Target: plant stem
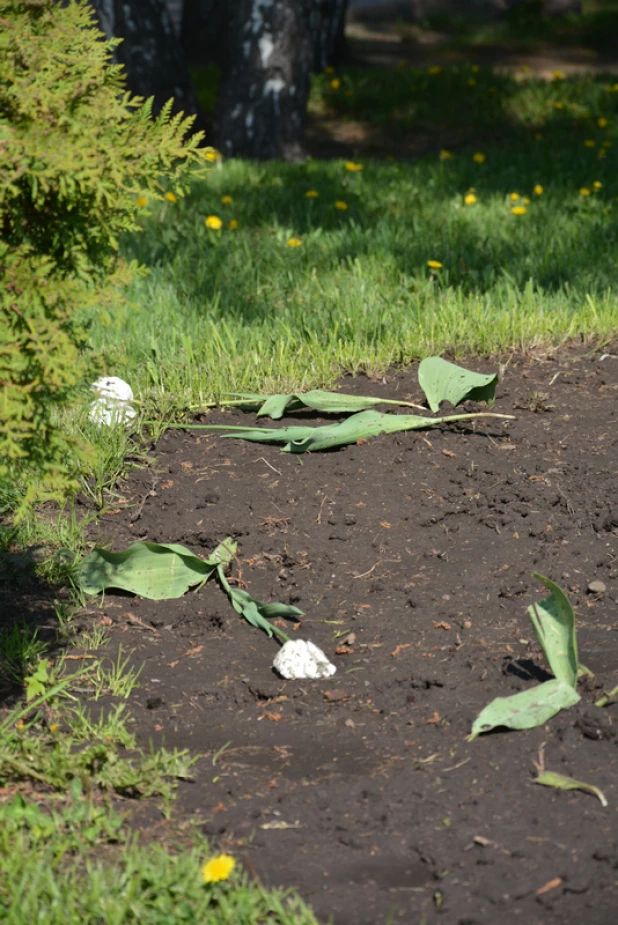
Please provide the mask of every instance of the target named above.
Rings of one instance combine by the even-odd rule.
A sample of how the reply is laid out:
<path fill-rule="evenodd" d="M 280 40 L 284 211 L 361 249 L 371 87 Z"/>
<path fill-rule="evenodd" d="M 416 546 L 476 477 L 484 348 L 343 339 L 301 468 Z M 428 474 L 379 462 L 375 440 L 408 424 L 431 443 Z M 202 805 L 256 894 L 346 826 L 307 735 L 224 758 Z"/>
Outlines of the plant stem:
<path fill-rule="evenodd" d="M 595 706 L 599 707 L 603 707 L 607 705 L 615 699 L 618 695 L 618 686 L 607 693 L 603 695 L 600 699 L 595 702 Z"/>

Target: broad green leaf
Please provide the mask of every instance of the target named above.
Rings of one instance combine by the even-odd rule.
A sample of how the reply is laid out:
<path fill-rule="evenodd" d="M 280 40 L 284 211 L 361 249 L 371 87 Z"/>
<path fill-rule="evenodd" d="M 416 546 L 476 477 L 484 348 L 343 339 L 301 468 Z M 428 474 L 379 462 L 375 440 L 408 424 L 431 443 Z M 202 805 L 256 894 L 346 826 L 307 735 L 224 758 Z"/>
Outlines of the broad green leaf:
<path fill-rule="evenodd" d="M 604 807 L 607 807 L 608 802 L 601 790 L 597 787 L 553 771 L 544 771 L 533 781 L 535 783 L 563 790 L 580 790 L 588 792 L 596 796 Z"/>
<path fill-rule="evenodd" d="M 220 544 L 209 558 L 204 560 L 196 556 L 183 546 L 176 544 L 160 544 L 148 542 L 136 542 L 124 551 L 115 553 L 98 547 L 82 560 L 77 576 L 77 584 L 86 594 L 96 594 L 107 588 L 124 590 L 152 600 L 179 598 L 191 587 L 208 579 L 219 564 L 231 562 L 237 546 L 229 537 L 224 543 Z"/>
<path fill-rule="evenodd" d="M 25 680 L 26 684 L 26 700 L 31 701 L 32 699 L 45 693 L 49 680 L 48 669 L 49 659 L 41 659 L 32 675 L 28 676 Z"/>
<path fill-rule="evenodd" d="M 528 729 L 541 725 L 560 711 L 576 704 L 581 699 L 572 686 L 560 680 L 553 679 L 538 686 L 507 697 L 497 697 L 484 708 L 474 722 L 468 741 L 472 740 L 481 734 L 494 728 L 502 726 L 513 729 Z"/>
<path fill-rule="evenodd" d="M 244 426 L 209 425 L 169 425 L 184 429 L 211 430 L 222 430 L 229 431 L 221 436 L 228 438 L 236 438 L 257 442 L 286 444 L 283 448 L 284 452 L 300 453 L 327 449 L 355 443 L 383 433 L 391 433 L 432 427 L 437 425 L 482 417 L 493 417 L 506 418 L 510 416 L 484 413 L 453 415 L 440 418 L 433 418 L 402 414 L 389 414 L 368 410 L 353 415 L 341 422 L 316 427 L 306 426 L 294 426 L 279 428 L 264 428 Z"/>
<path fill-rule="evenodd" d="M 434 413 L 439 411 L 441 402 L 447 399 L 454 407 L 465 400 L 484 401 L 491 408 L 495 402 L 495 391 L 498 380 L 498 374 L 480 374 L 455 365 L 439 357 L 431 357 L 423 360 L 420 364 L 418 372 L 419 383 L 426 396 L 429 406 Z"/>
<path fill-rule="evenodd" d="M 577 682 L 578 670 L 578 657 L 574 610 L 564 591 L 551 580 L 535 572 L 533 576 L 543 583 L 551 593 L 550 597 L 530 606 L 528 612 L 534 630 L 552 672 L 556 677 L 574 688 Z"/>

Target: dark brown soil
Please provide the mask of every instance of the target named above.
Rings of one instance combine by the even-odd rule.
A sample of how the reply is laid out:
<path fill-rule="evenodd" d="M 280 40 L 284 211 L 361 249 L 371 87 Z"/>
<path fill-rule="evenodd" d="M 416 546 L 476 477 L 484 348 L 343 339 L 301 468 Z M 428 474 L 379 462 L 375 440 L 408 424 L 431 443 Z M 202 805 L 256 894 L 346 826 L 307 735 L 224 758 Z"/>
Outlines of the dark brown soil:
<path fill-rule="evenodd" d="M 239 857 L 264 883 L 296 886 L 324 924 L 332 916 L 336 925 L 384 925 L 388 922 L 492 925 L 519 921 L 528 925 L 614 925 L 618 907 L 618 762 L 616 708 L 597 709 L 591 702 L 618 682 L 618 344 L 595 351 L 581 344 L 549 355 L 505 359 L 495 410 L 517 415 L 514 422 L 487 421 L 383 437 L 333 452 L 297 457 L 267 446 L 172 430 L 159 441 L 149 469 L 136 470 L 123 490 L 130 503 L 103 517 L 96 538 L 121 549 L 135 539 L 181 543 L 203 556 L 228 534 L 239 540 L 238 573 L 255 598 L 293 602 L 307 613 L 292 634 L 313 640 L 338 665 L 335 677 L 319 682 L 283 682 L 271 668 L 278 644 L 241 620 L 214 581 L 179 600 L 156 603 L 108 593 L 100 615 L 144 671 L 132 703 L 142 741 L 187 747 L 201 755 L 194 783 L 181 785 L 177 812 L 198 815 L 215 844 Z M 525 609 L 547 594 L 531 574 L 536 570 L 562 584 L 576 607 L 581 661 L 597 675 L 581 687 L 582 703 L 534 731 L 494 733 L 467 744 L 473 718 L 490 699 L 530 687 L 547 676 Z M 420 400 L 415 367 L 375 380 L 344 378 L 342 391 Z M 583 792 L 560 792 L 532 784 L 540 749 L 547 767 L 601 787 L 610 806 Z M 253 422 L 252 415 L 216 412 L 209 422 Z M 495 371 L 496 360 L 469 360 L 466 366 Z M 586 590 L 594 579 L 606 586 L 601 594 Z"/>

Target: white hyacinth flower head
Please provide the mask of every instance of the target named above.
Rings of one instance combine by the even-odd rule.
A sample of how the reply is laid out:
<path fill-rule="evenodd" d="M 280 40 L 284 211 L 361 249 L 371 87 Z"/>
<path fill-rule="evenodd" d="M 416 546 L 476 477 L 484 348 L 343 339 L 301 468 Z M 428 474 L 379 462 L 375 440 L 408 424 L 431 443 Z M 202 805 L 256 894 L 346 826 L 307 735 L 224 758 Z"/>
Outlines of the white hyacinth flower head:
<path fill-rule="evenodd" d="M 311 679 L 312 680 L 331 677 L 336 671 L 336 667 L 329 661 L 324 653 L 312 642 L 300 639 L 286 641 L 279 651 L 273 662 L 273 666 L 283 678 L 291 680 Z"/>
<path fill-rule="evenodd" d="M 123 380 L 118 377 L 112 376 L 99 378 L 90 388 L 95 391 L 97 397 L 91 404 L 89 418 L 95 423 L 109 425 L 130 422 L 136 415 L 136 411 L 130 404 L 134 397 L 131 387 Z"/>

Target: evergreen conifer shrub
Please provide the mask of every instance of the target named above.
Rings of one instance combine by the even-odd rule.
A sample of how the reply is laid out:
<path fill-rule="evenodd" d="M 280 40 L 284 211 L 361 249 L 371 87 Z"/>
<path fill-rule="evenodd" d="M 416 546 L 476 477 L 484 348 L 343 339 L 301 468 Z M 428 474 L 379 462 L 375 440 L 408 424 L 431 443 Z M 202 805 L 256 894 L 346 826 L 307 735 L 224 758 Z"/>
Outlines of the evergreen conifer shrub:
<path fill-rule="evenodd" d="M 0 0 L 0 483 L 23 481 L 25 492 L 19 514 L 36 498 L 61 499 L 74 482 L 77 465 L 87 448 L 77 446 L 61 428 L 59 413 L 74 400 L 88 373 L 84 323 L 91 312 L 123 299 L 121 288 L 148 269 L 118 258 L 118 240 L 121 233 L 137 231 L 138 197 L 162 201 L 166 189 L 184 197 L 192 177 L 202 177 L 207 168 L 199 145 L 204 133 L 187 136 L 195 117 L 170 116 L 172 99 L 153 120 L 152 101 L 126 93 L 122 67 L 111 62 L 112 49 L 122 40 L 105 41 L 91 7 L 71 1 L 65 8 L 50 0 Z"/>

